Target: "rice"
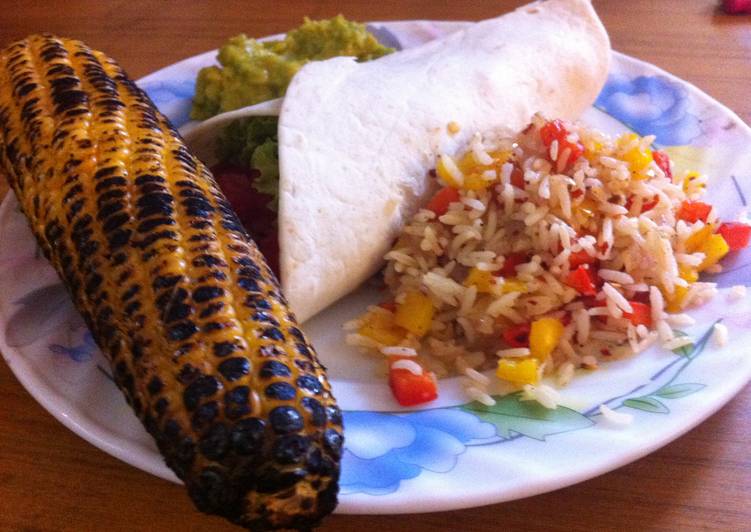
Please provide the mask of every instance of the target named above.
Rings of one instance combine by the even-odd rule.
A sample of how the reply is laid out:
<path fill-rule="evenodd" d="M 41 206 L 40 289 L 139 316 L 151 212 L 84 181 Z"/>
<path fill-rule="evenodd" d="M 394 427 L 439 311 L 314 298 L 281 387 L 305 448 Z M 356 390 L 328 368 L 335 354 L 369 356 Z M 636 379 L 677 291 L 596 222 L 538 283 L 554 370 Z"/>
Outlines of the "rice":
<path fill-rule="evenodd" d="M 412 360 L 405 359 L 401 359 L 391 363 L 391 369 L 402 369 L 406 370 L 415 375 L 422 375 L 424 371 L 422 366 L 416 362 Z"/>
<path fill-rule="evenodd" d="M 616 426 L 625 426 L 629 425 L 633 422 L 634 416 L 631 414 L 624 412 L 618 412 L 610 408 L 604 404 L 600 404 L 599 410 L 604 420 Z"/>
<path fill-rule="evenodd" d="M 384 355 L 389 356 L 412 357 L 416 357 L 417 353 L 415 349 L 407 347 L 397 346 L 388 346 L 380 348 L 380 352 Z"/>
<path fill-rule="evenodd" d="M 568 134 L 544 145 L 539 131 L 547 122 L 536 116 L 531 127 L 515 138 L 473 136 L 465 152 L 441 155 L 435 167 L 439 182 L 458 188 L 459 197 L 439 212 L 422 209 L 406 224 L 392 249 L 386 254 L 385 283 L 388 290 L 387 303 L 403 305 L 409 292 L 418 292 L 428 307 L 414 311 L 427 320 L 419 334 L 409 333 L 403 340 L 391 341 L 396 328 L 387 328 L 385 336 L 367 334 L 371 325 L 394 320 L 394 313 L 377 307 L 347 324 L 348 341 L 359 348 L 405 358 L 440 375 L 462 374 L 469 381 L 466 395 L 487 405 L 493 400 L 487 393 L 489 378 L 484 372 L 495 369 L 501 359 L 537 369 L 524 377 L 535 385 L 524 388 L 526 396 L 550 407 L 558 402 L 538 378 L 549 378 L 562 387 L 572 379 L 577 368 L 595 369 L 608 360 L 633 355 L 655 344 L 670 350 L 693 344 L 691 337 L 677 336 L 671 328 L 694 324 L 684 310 L 704 303 L 717 293 L 716 284 L 697 280 L 686 273 L 716 268 L 691 240 L 706 224 L 701 221 L 689 223 L 677 216 L 682 202 L 699 197 L 704 190 L 704 178 L 674 175 L 671 182 L 653 160 L 640 171 L 631 165 L 632 150 L 648 151 L 653 138 L 626 134 L 614 139 L 581 126 L 566 124 Z M 550 353 L 533 353 L 523 335 L 518 339 L 510 333 L 545 318 L 560 323 Z M 728 300 L 745 298 L 745 286 L 730 288 Z M 716 342 L 728 341 L 722 326 L 714 331 Z M 706 222 L 718 225 L 714 209 Z M 587 149 L 587 157 L 581 157 L 577 142 Z"/>
<path fill-rule="evenodd" d="M 712 339 L 715 345 L 719 347 L 723 347 L 728 344 L 729 333 L 727 328 L 724 324 L 720 323 L 715 323 L 713 327 Z"/>

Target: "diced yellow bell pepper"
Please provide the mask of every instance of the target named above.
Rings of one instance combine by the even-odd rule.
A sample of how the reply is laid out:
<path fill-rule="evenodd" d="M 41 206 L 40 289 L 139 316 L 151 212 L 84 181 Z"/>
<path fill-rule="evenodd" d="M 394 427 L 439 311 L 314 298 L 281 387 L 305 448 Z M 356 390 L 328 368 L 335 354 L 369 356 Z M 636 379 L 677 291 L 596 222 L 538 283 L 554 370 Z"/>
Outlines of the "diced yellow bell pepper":
<path fill-rule="evenodd" d="M 453 165 L 457 171 L 456 164 L 450 156 L 444 154 L 439 157 L 436 166 L 436 173 L 447 185 L 453 188 L 459 188 L 460 184 L 449 169 Z"/>
<path fill-rule="evenodd" d="M 698 271 L 703 271 L 719 262 L 730 250 L 728 244 L 722 236 L 718 234 L 711 234 L 704 242 L 697 250 L 697 251 L 705 254 L 705 259 L 699 266 Z"/>
<path fill-rule="evenodd" d="M 584 145 L 584 157 L 592 162 L 601 156 L 603 148 L 603 144 L 599 142 L 592 139 L 584 139 L 583 143 Z"/>
<path fill-rule="evenodd" d="M 679 276 L 688 282 L 689 286 L 685 286 L 676 285 L 672 294 L 664 294 L 667 312 L 675 313 L 680 312 L 683 308 L 685 299 L 691 283 L 698 281 L 698 272 L 694 269 L 683 265 L 679 267 Z"/>
<path fill-rule="evenodd" d="M 389 346 L 398 344 L 403 340 L 406 335 L 406 331 L 394 323 L 394 315 L 377 312 L 370 312 L 364 318 L 363 323 L 359 329 L 358 333 L 375 341 L 383 345 Z"/>
<path fill-rule="evenodd" d="M 503 293 L 518 292 L 524 293 L 528 292 L 528 287 L 526 283 L 515 278 L 506 278 L 501 288 Z"/>
<path fill-rule="evenodd" d="M 474 158 L 472 151 L 467 151 L 456 162 L 457 167 L 462 171 L 465 175 L 477 170 L 478 165 Z"/>
<path fill-rule="evenodd" d="M 544 361 L 551 354 L 558 344 L 563 334 L 564 327 L 561 321 L 555 318 L 545 317 L 532 322 L 529 337 L 531 355 L 540 361 Z"/>
<path fill-rule="evenodd" d="M 623 155 L 623 160 L 629 163 L 630 168 L 634 176 L 640 176 L 644 177 L 644 172 L 654 158 L 650 149 L 642 150 L 638 147 L 634 147 Z"/>
<path fill-rule="evenodd" d="M 713 229 L 712 225 L 708 224 L 691 234 L 686 240 L 685 245 L 687 252 L 693 253 L 699 250 L 713 233 Z"/>
<path fill-rule="evenodd" d="M 511 382 L 518 385 L 531 384 L 537 384 L 539 376 L 538 370 L 539 366 L 538 360 L 534 358 L 514 359 L 502 359 L 498 360 L 498 365 L 496 371 L 496 375 L 499 379 Z"/>
<path fill-rule="evenodd" d="M 434 312 L 434 308 L 430 299 L 422 293 L 415 291 L 411 291 L 406 293 L 403 303 L 398 303 L 395 314 L 395 324 L 420 337 L 426 334 L 430 328 Z"/>
<path fill-rule="evenodd" d="M 469 272 L 463 283 L 464 285 L 469 287 L 473 285 L 477 287 L 477 291 L 481 293 L 491 293 L 494 285 L 496 285 L 494 275 L 490 272 L 481 270 L 480 269 L 472 267 Z"/>
<path fill-rule="evenodd" d="M 698 178 L 702 175 L 695 171 L 688 171 L 685 176 L 682 183 L 682 186 L 684 193 L 688 193 L 692 182 Z M 706 184 L 702 184 L 701 188 L 705 188 Z"/>
<path fill-rule="evenodd" d="M 495 183 L 495 181 L 491 181 L 484 179 L 477 171 L 472 173 L 465 173 L 464 182 L 460 188 L 464 190 L 472 190 L 474 191 L 483 190 L 489 187 Z"/>

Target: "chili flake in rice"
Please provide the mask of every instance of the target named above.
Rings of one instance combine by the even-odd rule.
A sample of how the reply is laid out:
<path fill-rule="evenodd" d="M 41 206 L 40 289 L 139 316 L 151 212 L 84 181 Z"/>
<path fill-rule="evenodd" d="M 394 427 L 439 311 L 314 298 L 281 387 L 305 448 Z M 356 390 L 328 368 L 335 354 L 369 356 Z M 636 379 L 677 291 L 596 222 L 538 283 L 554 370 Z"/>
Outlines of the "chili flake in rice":
<path fill-rule="evenodd" d="M 667 348 L 689 340 L 674 337 L 667 316 L 706 301 L 716 292 L 715 284 L 698 280 L 701 271 L 720 269 L 718 262 L 730 249 L 723 228 L 740 226 L 738 222 L 721 225 L 713 208 L 700 200 L 706 181 L 697 174 L 675 175 L 668 155 L 651 147 L 655 137 L 627 133 L 614 139 L 582 126 L 538 117 L 515 139 L 476 135 L 463 155 L 439 154 L 434 173 L 438 190 L 432 200 L 411 219 L 387 256 L 384 278 L 391 297 L 358 319 L 352 342 L 383 357 L 389 365 L 403 357 L 387 356 L 402 347 L 418 354 L 409 359 L 437 377 L 461 374 L 468 377 L 468 396 L 488 404 L 487 381 L 479 372 L 494 369 L 497 377 L 522 389 L 539 389 L 541 377 L 550 376 L 561 385 L 569 381 L 575 368 L 597 368 L 602 361 L 631 356 L 656 342 Z M 435 386 L 435 379 L 423 379 L 423 386 Z"/>

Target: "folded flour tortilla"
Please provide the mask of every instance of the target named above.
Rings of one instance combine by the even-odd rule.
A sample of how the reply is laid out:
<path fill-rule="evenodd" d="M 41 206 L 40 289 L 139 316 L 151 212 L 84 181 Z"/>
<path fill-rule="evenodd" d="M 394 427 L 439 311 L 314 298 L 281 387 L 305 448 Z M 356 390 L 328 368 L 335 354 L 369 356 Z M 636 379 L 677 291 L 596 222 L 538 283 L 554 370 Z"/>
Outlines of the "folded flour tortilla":
<path fill-rule="evenodd" d="M 441 39 L 364 63 L 342 57 L 307 64 L 295 75 L 282 102 L 279 117 L 280 195 L 279 228 L 281 280 L 285 296 L 302 322 L 361 285 L 382 266 L 383 258 L 405 222 L 430 195 L 428 173 L 440 153 L 454 154 L 466 146 L 474 133 L 498 130 L 499 126 L 514 133 L 527 125 L 536 111 L 550 118 L 575 119 L 592 104 L 607 78 L 610 56 L 609 39 L 589 0 L 545 0 L 529 4 L 501 17 L 480 22 Z M 461 132 L 451 135 L 445 126 L 456 121 Z M 255 106 L 247 110 L 248 115 L 266 114 Z"/>

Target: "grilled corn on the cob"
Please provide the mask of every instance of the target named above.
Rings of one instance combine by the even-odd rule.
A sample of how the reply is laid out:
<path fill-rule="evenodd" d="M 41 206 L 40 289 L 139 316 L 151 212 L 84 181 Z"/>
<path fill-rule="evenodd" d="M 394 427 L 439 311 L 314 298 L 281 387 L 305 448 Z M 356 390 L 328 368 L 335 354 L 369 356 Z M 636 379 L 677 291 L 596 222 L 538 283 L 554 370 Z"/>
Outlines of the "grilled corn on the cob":
<path fill-rule="evenodd" d="M 199 510 L 221 515 L 249 528 L 310 527 L 335 507 L 342 440 L 341 413 L 335 403 L 322 366 L 289 311 L 275 279 L 206 168 L 191 155 L 167 120 L 113 60 L 77 41 L 36 34 L 0 51 L 0 171 L 6 175 L 42 249 L 69 289 L 77 307 L 112 366 L 116 383 L 157 443 L 168 464 L 185 483 Z"/>

